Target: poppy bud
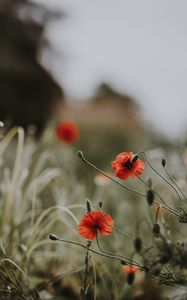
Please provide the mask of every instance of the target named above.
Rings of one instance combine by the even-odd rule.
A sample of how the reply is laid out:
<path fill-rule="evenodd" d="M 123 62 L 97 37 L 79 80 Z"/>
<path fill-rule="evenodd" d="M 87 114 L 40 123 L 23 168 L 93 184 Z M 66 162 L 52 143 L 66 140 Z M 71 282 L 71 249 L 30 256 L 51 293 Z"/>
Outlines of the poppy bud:
<path fill-rule="evenodd" d="M 100 202 L 98 203 L 100 208 L 102 208 L 102 204 L 104 203 Z"/>
<path fill-rule="evenodd" d="M 130 286 L 134 281 L 135 275 L 133 272 L 129 272 L 127 276 L 127 281 Z"/>
<path fill-rule="evenodd" d="M 138 154 L 135 154 L 132 158 L 131 163 L 136 162 L 134 161 L 138 160 L 139 157 Z"/>
<path fill-rule="evenodd" d="M 91 211 L 91 207 L 90 202 L 91 201 L 87 200 L 86 201 L 87 212 L 90 212 Z"/>
<path fill-rule="evenodd" d="M 147 179 L 147 183 L 150 189 L 152 186 L 152 179 L 150 177 Z"/>
<path fill-rule="evenodd" d="M 148 189 L 146 196 L 148 204 L 149 205 L 151 206 L 153 204 L 154 198 L 154 192 L 150 189 L 149 191 Z"/>
<path fill-rule="evenodd" d="M 77 153 L 78 157 L 82 159 L 83 160 L 84 159 L 83 152 L 82 151 L 78 151 Z"/>
<path fill-rule="evenodd" d="M 91 245 L 91 241 L 88 241 L 87 244 L 88 249 Z"/>
<path fill-rule="evenodd" d="M 183 223 L 187 223 L 187 214 L 185 212 L 179 216 L 179 222 Z"/>
<path fill-rule="evenodd" d="M 159 276 L 159 275 L 161 271 L 161 265 L 159 264 L 160 265 L 156 265 L 156 266 L 152 268 L 152 272 L 154 276 Z"/>
<path fill-rule="evenodd" d="M 172 244 L 166 243 L 164 244 L 163 245 L 165 250 L 163 254 L 160 259 L 160 263 L 163 264 L 167 263 L 171 260 L 173 255 L 173 251 L 171 245 Z"/>
<path fill-rule="evenodd" d="M 136 238 L 134 242 L 134 246 L 136 251 L 139 253 L 141 251 L 142 247 L 142 242 L 140 238 Z"/>
<path fill-rule="evenodd" d="M 165 167 L 166 163 L 166 161 L 167 160 L 163 159 L 161 161 L 163 167 Z"/>
<path fill-rule="evenodd" d="M 157 236 L 160 234 L 160 228 L 159 224 L 155 223 L 153 226 L 153 230 L 152 228 L 153 232 L 153 233 L 156 237 Z"/>
<path fill-rule="evenodd" d="M 184 248 L 185 244 L 184 245 L 184 241 L 177 241 L 177 246 L 180 248 Z"/>
<path fill-rule="evenodd" d="M 50 234 L 49 236 L 49 240 L 50 239 L 54 241 L 58 240 L 58 237 L 54 234 Z"/>

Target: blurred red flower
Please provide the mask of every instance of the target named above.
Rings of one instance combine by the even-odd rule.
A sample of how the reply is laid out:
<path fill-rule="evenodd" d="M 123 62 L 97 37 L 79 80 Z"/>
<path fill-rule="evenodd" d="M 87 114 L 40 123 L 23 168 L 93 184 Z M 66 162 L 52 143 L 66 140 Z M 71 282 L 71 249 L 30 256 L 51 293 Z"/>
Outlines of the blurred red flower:
<path fill-rule="evenodd" d="M 136 273 L 140 271 L 140 268 L 137 266 L 127 265 L 123 265 L 123 269 L 125 273 Z"/>
<path fill-rule="evenodd" d="M 128 179 L 129 175 L 130 176 L 133 178 L 135 178 L 143 172 L 145 167 L 144 162 L 139 159 L 136 157 L 135 156 L 133 152 L 123 152 L 119 154 L 118 154 L 115 160 L 111 162 L 113 168 L 115 172 L 115 175 L 121 179 Z M 134 160 L 132 159 L 135 158 Z"/>
<path fill-rule="evenodd" d="M 92 211 L 87 213 L 80 222 L 79 227 L 78 227 L 80 235 L 89 240 L 92 240 L 96 238 L 98 233 L 99 233 L 102 235 L 108 235 L 111 233 L 113 224 L 113 220 L 111 216 L 108 214 L 101 212 L 103 211 L 97 210 L 99 211 Z"/>
<path fill-rule="evenodd" d="M 109 183 L 110 185 L 111 180 L 109 178 L 102 174 L 98 173 L 98 175 L 97 173 L 94 179 L 94 183 L 98 186 L 99 186 L 103 187 L 108 185 Z M 110 177 L 110 174 L 106 174 L 109 175 Z"/>
<path fill-rule="evenodd" d="M 74 143 L 79 139 L 80 135 L 79 129 L 76 123 L 69 121 L 67 122 L 60 122 L 56 127 L 56 133 L 59 140 L 65 143 L 70 144 Z"/>

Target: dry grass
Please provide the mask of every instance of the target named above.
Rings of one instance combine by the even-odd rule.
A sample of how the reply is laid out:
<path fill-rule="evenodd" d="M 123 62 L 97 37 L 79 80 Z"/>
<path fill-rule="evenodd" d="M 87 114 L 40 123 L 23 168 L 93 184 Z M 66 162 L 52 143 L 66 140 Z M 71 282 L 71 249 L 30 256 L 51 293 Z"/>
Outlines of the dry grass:
<path fill-rule="evenodd" d="M 119 234 L 115 229 L 109 237 L 100 238 L 101 247 L 106 251 L 131 258 L 134 251 L 134 243 L 131 238 L 140 237 L 144 246 L 150 248 L 153 255 L 146 251 L 134 254 L 133 259 L 142 265 L 146 264 L 149 268 L 149 276 L 142 272 L 136 277 L 136 281 L 132 286 L 128 285 L 119 260 L 114 260 L 89 252 L 87 268 L 87 298 L 80 292 L 85 280 L 85 259 L 87 251 L 79 246 L 49 240 L 48 235 L 52 232 L 62 238 L 86 245 L 85 241 L 79 236 L 77 228 L 79 221 L 86 212 L 86 200 L 90 194 L 82 181 L 77 178 L 77 165 L 81 164 L 76 155 L 75 149 L 66 147 L 54 142 L 49 133 L 38 145 L 29 135 L 25 140 L 23 128 L 14 128 L 0 142 L 1 169 L 0 182 L 0 231 L 1 235 L 0 246 L 0 299 L 73 299 L 130 299 L 152 299 L 147 291 L 146 281 L 155 278 L 154 284 L 150 283 L 158 292 L 157 299 L 165 299 L 160 290 L 159 281 L 165 284 L 178 285 L 185 285 L 186 253 L 185 238 L 186 224 L 179 223 L 176 217 L 162 212 L 159 216 L 159 222 L 165 241 L 165 246 L 171 245 L 172 251 L 172 258 L 160 265 L 160 271 L 157 275 L 154 268 L 155 260 L 151 256 L 163 257 L 169 248 L 163 248 L 162 239 L 153 237 L 152 228 L 155 216 L 155 209 L 148 207 L 146 200 L 141 198 L 134 193 L 130 193 L 112 183 L 105 186 L 95 186 L 93 178 L 90 184 L 92 193 L 89 200 L 93 209 L 98 209 L 98 203 L 103 202 L 103 210 L 111 214 L 115 221 L 115 227 L 129 235 L 131 239 Z M 180 211 L 180 201 L 177 200 L 176 193 L 166 184 L 147 169 L 145 176 L 150 175 L 154 180 L 154 185 L 168 203 Z M 128 182 L 129 187 L 145 193 L 145 187 L 140 180 L 135 182 Z M 179 162 L 174 165 L 176 175 L 180 171 Z M 101 253 L 95 240 L 91 247 Z M 177 281 L 172 277 L 165 278 L 166 274 L 175 274 Z M 178 239 L 184 241 L 184 247 L 177 244 Z M 183 250 L 183 261 L 179 259 Z M 89 174 L 89 167 L 85 165 L 87 171 Z"/>

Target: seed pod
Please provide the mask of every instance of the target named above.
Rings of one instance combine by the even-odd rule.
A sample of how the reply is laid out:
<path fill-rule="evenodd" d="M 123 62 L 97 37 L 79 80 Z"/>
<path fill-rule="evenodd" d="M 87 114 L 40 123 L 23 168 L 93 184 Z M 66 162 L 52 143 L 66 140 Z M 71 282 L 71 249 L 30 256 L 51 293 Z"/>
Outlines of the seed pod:
<path fill-rule="evenodd" d="M 139 252 L 141 251 L 142 247 L 142 240 L 140 238 L 136 238 L 134 242 L 134 245 L 136 252 L 140 253 Z"/>
<path fill-rule="evenodd" d="M 98 203 L 100 208 L 102 208 L 102 204 L 104 203 L 100 202 Z"/>
<path fill-rule="evenodd" d="M 127 282 L 130 286 L 134 281 L 135 275 L 133 272 L 129 272 L 127 276 Z"/>
<path fill-rule="evenodd" d="M 54 241 L 58 240 L 58 237 L 54 234 L 50 234 L 49 236 L 49 240 L 50 239 Z"/>
<path fill-rule="evenodd" d="M 88 249 L 91 245 L 91 241 L 88 241 L 87 243 L 87 247 Z"/>
<path fill-rule="evenodd" d="M 151 189 L 152 185 L 152 179 L 150 177 L 147 179 L 147 183 L 150 189 Z"/>
<path fill-rule="evenodd" d="M 159 264 L 155 266 L 154 266 L 151 271 L 153 272 L 151 273 L 155 276 L 159 276 L 159 275 L 161 271 L 162 266 Z"/>
<path fill-rule="evenodd" d="M 138 154 L 135 154 L 132 158 L 131 163 L 133 163 L 138 160 L 139 157 Z"/>
<path fill-rule="evenodd" d="M 167 160 L 163 159 L 161 161 L 163 167 L 165 167 L 166 163 L 166 161 Z"/>
<path fill-rule="evenodd" d="M 152 228 L 153 232 L 153 233 L 155 236 L 159 236 L 160 232 L 160 228 L 159 224 L 155 223 L 153 226 L 153 230 Z"/>
<path fill-rule="evenodd" d="M 172 259 L 173 253 L 172 244 L 168 243 L 169 242 L 164 242 L 163 244 L 163 248 L 164 250 L 160 258 L 160 263 L 163 264 L 167 263 Z"/>
<path fill-rule="evenodd" d="M 91 213 L 91 208 L 90 201 L 88 200 L 86 200 L 86 205 L 88 214 L 90 211 Z"/>
<path fill-rule="evenodd" d="M 153 204 L 154 198 L 154 193 L 150 188 L 147 192 L 146 197 L 148 204 L 149 205 L 151 206 Z"/>

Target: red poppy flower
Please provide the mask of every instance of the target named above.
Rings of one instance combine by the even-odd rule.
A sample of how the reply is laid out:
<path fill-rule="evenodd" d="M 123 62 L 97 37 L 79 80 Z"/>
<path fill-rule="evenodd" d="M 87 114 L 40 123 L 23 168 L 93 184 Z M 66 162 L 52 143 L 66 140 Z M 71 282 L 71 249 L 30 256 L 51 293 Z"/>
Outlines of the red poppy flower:
<path fill-rule="evenodd" d="M 65 143 L 69 144 L 74 143 L 79 139 L 80 135 L 79 129 L 75 123 L 70 121 L 68 122 L 61 122 L 57 125 L 56 130 L 57 138 L 58 136 L 59 140 Z"/>
<path fill-rule="evenodd" d="M 135 157 L 134 153 L 132 152 L 123 152 L 119 154 L 118 154 L 115 160 L 111 162 L 112 166 L 112 167 L 115 171 L 115 175 L 121 179 L 128 179 L 129 175 L 130 176 L 133 178 L 135 178 L 143 172 L 145 167 L 144 162 L 139 159 Z M 133 160 L 133 158 L 136 158 L 136 159 Z"/>
<path fill-rule="evenodd" d="M 127 265 L 123 265 L 123 269 L 125 273 L 136 273 L 140 271 L 140 268 L 137 266 Z"/>
<path fill-rule="evenodd" d="M 87 213 L 80 222 L 79 227 L 78 227 L 80 235 L 81 235 L 87 239 L 90 240 L 92 240 L 96 238 L 98 233 L 99 233 L 102 235 L 108 235 L 111 233 L 113 224 L 113 220 L 111 216 L 108 214 L 101 212 L 103 211 L 97 210 L 99 211 L 92 211 Z"/>

